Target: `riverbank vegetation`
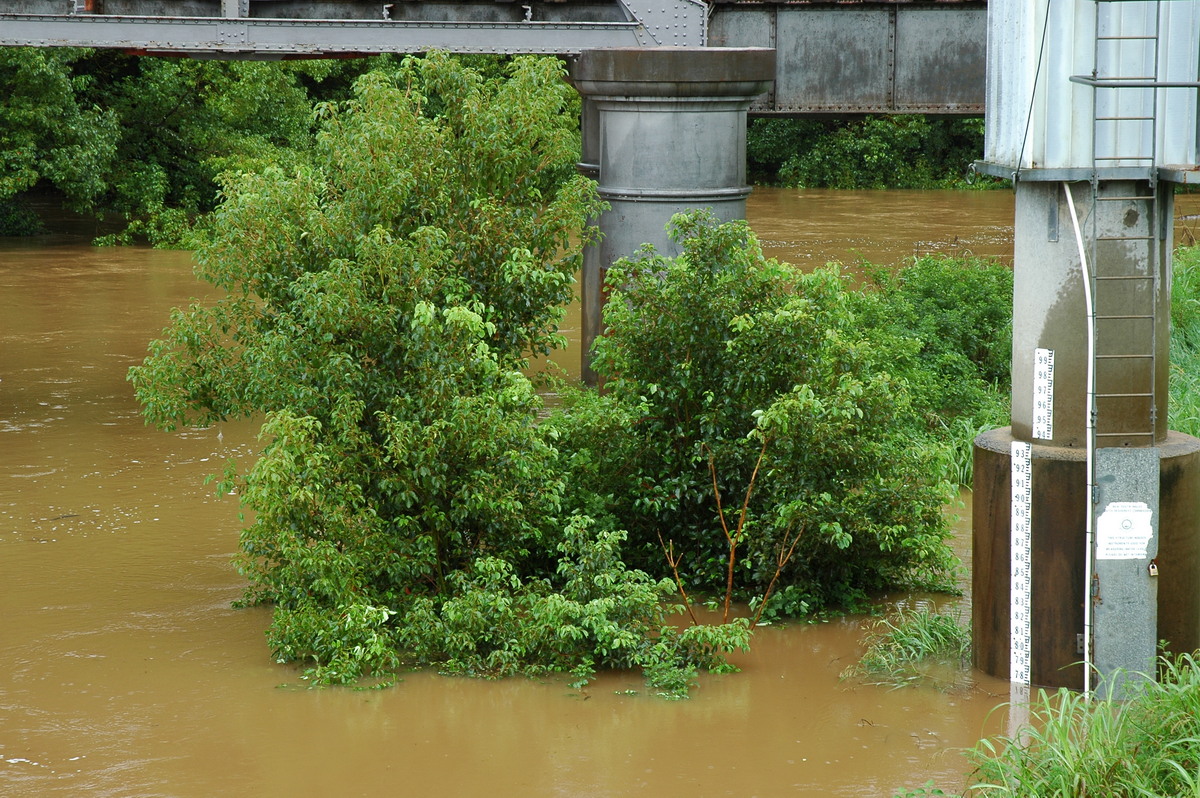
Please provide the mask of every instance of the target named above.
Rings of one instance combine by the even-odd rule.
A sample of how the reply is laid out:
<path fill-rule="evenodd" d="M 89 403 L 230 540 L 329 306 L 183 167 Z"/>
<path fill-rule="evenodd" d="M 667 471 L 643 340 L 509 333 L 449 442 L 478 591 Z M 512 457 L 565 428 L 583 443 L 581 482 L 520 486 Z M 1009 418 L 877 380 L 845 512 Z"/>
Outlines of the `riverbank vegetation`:
<path fill-rule="evenodd" d="M 972 174 L 971 164 L 983 154 L 983 120 L 979 118 L 945 118 L 916 115 L 870 116 L 854 119 L 758 118 L 750 121 L 747 133 L 747 154 L 753 179 L 768 184 L 800 188 L 870 189 L 897 188 L 915 189 L 984 187 L 1002 185 L 1003 181 Z"/>
<path fill-rule="evenodd" d="M 1200 437 L 1200 246 L 1179 248 L 1174 254 L 1171 294 L 1171 316 L 1169 406 L 1169 427 L 1173 430 Z"/>
<path fill-rule="evenodd" d="M 37 226 L 23 200 L 31 190 L 54 193 L 67 208 L 109 223 L 116 241 L 138 236 L 155 244 L 177 245 L 193 218 L 214 208 L 218 195 L 217 176 L 227 170 L 259 168 L 274 162 L 303 160 L 312 147 L 313 104 L 329 96 L 340 96 L 351 79 L 364 68 L 356 61 L 229 62 L 134 57 L 107 50 L 0 48 L 0 84 L 6 93 L 0 111 L 0 220 L 9 224 L 0 234 L 19 234 Z"/>
<path fill-rule="evenodd" d="M 970 753 L 976 767 L 969 796 L 1011 796 L 1015 798 L 1074 798 L 1081 795 L 1126 798 L 1137 796 L 1171 798 L 1200 795 L 1200 668 L 1192 655 L 1160 659 L 1157 681 L 1145 681 L 1132 699 L 1119 703 L 1088 699 L 1083 695 L 1063 689 L 1051 694 L 1040 690 L 1030 709 L 1030 723 L 1014 738 L 985 739 Z"/>
<path fill-rule="evenodd" d="M 223 172 L 260 169 L 271 163 L 302 165 L 312 156 L 321 104 L 349 100 L 354 80 L 374 69 L 395 70 L 399 58 L 289 60 L 280 62 L 224 61 L 139 57 L 108 50 L 3 48 L 0 56 L 0 192 L 0 235 L 36 234 L 43 226 L 30 199 L 58 204 L 95 220 L 101 243 L 147 242 L 162 247 L 192 246 L 189 229 L 217 206 Z M 878 117 L 844 121 L 764 118 L 750 121 L 748 150 L 751 175 L 757 182 L 791 186 L 843 188 L 928 188 L 965 186 L 970 163 L 982 154 L 982 120 L 910 116 Z M 500 56 L 466 56 L 458 58 L 495 77 L 510 59 Z"/>
<path fill-rule="evenodd" d="M 942 507 L 954 492 L 945 430 L 982 409 L 1006 384 L 998 353 L 1008 349 L 1009 271 L 1000 265 L 925 259 L 856 288 L 833 267 L 807 274 L 765 258 L 745 223 L 720 225 L 705 215 L 678 217 L 673 232 L 684 254 L 670 259 L 648 250 L 609 271 L 608 334 L 596 346 L 605 393 L 565 390 L 563 407 L 548 416 L 523 368 L 528 358 L 564 344 L 556 330 L 587 235 L 583 222 L 599 210 L 594 185 L 574 173 L 579 143 L 573 95 L 554 60 L 518 59 L 502 69 L 477 70 L 436 54 L 358 77 L 348 100 L 320 105 L 310 157 L 289 166 L 252 163 L 224 175 L 221 201 L 207 220 L 197 255 L 199 275 L 228 293 L 219 302 L 178 311 L 144 363 L 129 373 L 148 420 L 165 429 L 262 414 L 264 451 L 248 472 L 231 465 L 220 483 L 254 513 L 237 564 L 250 582 L 245 601 L 274 606 L 268 640 L 278 660 L 300 663 L 316 683 L 349 683 L 416 664 L 480 676 L 568 671 L 582 685 L 599 668 L 640 668 L 654 691 L 682 695 L 700 670 L 725 670 L 724 653 L 746 647 L 754 624 L 776 617 L 823 613 L 861 606 L 877 591 L 902 585 L 954 589 L 955 566 Z M 723 623 L 695 623 L 698 602 L 716 602 Z M 731 610 L 734 601 L 751 603 L 750 618 Z"/>

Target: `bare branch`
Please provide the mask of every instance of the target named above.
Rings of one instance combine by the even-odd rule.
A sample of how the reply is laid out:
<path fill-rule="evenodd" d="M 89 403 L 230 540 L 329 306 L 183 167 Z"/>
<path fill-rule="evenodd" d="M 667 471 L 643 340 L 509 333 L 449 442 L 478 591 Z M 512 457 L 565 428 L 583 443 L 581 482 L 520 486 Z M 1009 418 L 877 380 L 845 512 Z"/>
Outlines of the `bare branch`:
<path fill-rule="evenodd" d="M 799 530 L 791 540 L 790 546 L 788 542 L 792 527 L 790 523 L 783 535 L 777 555 L 777 567 L 760 602 L 759 606 L 750 625 L 751 630 L 757 626 L 778 578 L 784 568 L 793 556 L 796 546 L 802 535 L 803 529 Z"/>
<path fill-rule="evenodd" d="M 691 601 L 684 588 L 678 570 L 678 565 L 683 555 L 675 556 L 673 548 L 673 540 L 668 543 L 664 542 L 660 531 L 656 529 L 656 533 L 663 549 L 667 560 L 672 570 L 676 584 L 685 606 L 694 626 L 698 626 L 699 623 L 694 613 Z"/>

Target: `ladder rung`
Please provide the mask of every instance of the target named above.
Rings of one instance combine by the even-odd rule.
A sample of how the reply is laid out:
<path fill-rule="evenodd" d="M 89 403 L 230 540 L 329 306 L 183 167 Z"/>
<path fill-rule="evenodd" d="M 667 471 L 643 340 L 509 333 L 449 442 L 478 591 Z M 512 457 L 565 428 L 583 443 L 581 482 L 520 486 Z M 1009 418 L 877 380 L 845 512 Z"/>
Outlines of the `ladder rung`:
<path fill-rule="evenodd" d="M 1143 122 L 1148 121 L 1154 121 L 1156 117 L 1148 116 L 1122 117 L 1120 116 L 1099 116 L 1094 118 L 1097 121 L 1114 121 L 1118 122 L 1125 121 L 1139 121 Z"/>
<path fill-rule="evenodd" d="M 1114 201 L 1136 201 L 1153 200 L 1157 197 L 1153 195 L 1149 195 L 1147 196 L 1111 196 L 1097 197 L 1096 200 L 1101 202 Z"/>
<path fill-rule="evenodd" d="M 1094 394 L 1094 399 L 1121 398 L 1137 398 L 1135 397 L 1146 398 L 1153 397 L 1154 393 L 1106 393 L 1104 394 Z"/>
<path fill-rule="evenodd" d="M 1152 314 L 1143 314 L 1139 315 L 1097 315 L 1093 317 L 1097 320 L 1129 320 L 1148 319 L 1152 320 L 1156 318 L 1156 316 Z"/>
<path fill-rule="evenodd" d="M 1155 359 L 1155 355 L 1151 354 L 1126 354 L 1122 355 L 1094 355 L 1095 359 L 1099 360 L 1104 359 L 1151 359 L 1151 360 Z"/>
<path fill-rule="evenodd" d="M 1097 156 L 1092 160 L 1099 161 L 1132 161 L 1136 160 L 1145 161 L 1153 161 L 1155 156 L 1149 155 L 1144 156 L 1134 155 L 1119 155 L 1117 156 Z"/>
<path fill-rule="evenodd" d="M 1119 36 L 1097 36 L 1096 41 L 1143 41 L 1156 40 L 1160 37 L 1156 35 L 1123 35 Z"/>

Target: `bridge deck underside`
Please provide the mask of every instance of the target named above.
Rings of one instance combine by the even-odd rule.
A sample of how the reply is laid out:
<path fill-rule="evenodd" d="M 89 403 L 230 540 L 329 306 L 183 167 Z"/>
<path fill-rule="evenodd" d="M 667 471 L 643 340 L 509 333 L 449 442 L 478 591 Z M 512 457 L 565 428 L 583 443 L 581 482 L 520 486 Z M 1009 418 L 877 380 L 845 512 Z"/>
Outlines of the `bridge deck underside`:
<path fill-rule="evenodd" d="M 755 101 L 751 113 L 770 115 L 905 113 L 982 115 L 987 15 L 983 0 L 923 2 L 751 2 L 729 0 L 709 6 L 695 0 L 317 0 L 9 0 L 0 5 L 0 46 L 86 46 L 155 54 L 227 58 L 318 57 L 428 51 L 575 54 L 587 49 L 662 45 L 775 48 L 778 54 L 774 90 Z"/>

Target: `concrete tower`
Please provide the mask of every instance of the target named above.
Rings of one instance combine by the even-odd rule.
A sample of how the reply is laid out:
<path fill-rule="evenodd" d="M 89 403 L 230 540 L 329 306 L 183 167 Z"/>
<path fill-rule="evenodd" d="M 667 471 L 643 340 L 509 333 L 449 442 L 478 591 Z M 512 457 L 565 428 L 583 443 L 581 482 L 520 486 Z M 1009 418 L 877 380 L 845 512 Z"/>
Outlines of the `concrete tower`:
<path fill-rule="evenodd" d="M 1011 426 L 983 434 L 976 440 L 975 463 L 973 624 L 976 662 L 981 669 L 1020 684 L 1090 689 L 1101 684 L 1105 694 L 1121 695 L 1133 672 L 1153 674 L 1157 640 L 1166 639 L 1180 652 L 1200 647 L 1200 441 L 1167 430 L 1168 357 L 1174 184 L 1194 179 L 1197 159 L 1197 56 L 1200 51 L 1200 5 L 1196 1 L 1122 0 L 990 0 L 988 11 L 987 137 L 982 171 L 1013 179 L 1015 191 L 1013 374 Z"/>

